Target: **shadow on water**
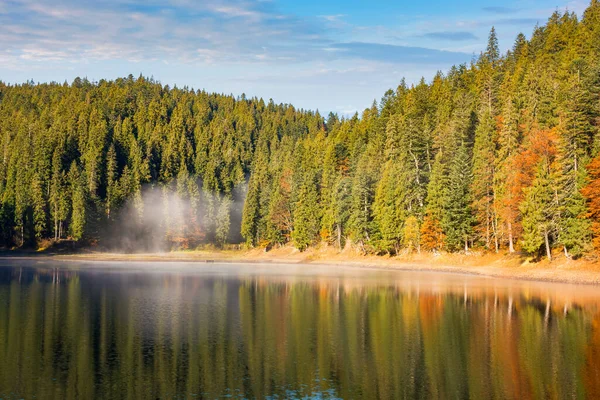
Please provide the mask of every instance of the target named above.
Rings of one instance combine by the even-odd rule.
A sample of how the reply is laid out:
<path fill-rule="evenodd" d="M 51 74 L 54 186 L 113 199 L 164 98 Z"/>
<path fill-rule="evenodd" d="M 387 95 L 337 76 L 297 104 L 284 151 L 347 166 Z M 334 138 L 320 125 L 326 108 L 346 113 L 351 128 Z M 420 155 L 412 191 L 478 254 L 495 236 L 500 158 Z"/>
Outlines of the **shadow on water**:
<path fill-rule="evenodd" d="M 150 270 L 138 271 L 133 263 L 117 267 L 76 265 L 66 269 L 52 263 L 30 264 L 24 262 L 0 268 L 0 398 L 214 398 L 224 396 L 238 398 L 584 398 L 600 398 L 600 294 L 596 288 L 515 282 L 456 275 L 348 270 L 313 271 L 308 267 L 213 265 L 170 268 L 158 265 Z"/>

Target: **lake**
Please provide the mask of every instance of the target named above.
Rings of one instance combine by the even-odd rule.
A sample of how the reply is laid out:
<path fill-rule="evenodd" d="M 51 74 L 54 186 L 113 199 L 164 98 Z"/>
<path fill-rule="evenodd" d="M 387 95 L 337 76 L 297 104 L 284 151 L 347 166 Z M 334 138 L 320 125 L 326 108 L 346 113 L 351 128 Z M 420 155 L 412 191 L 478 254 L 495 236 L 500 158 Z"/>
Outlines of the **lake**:
<path fill-rule="evenodd" d="M 304 265 L 50 261 L 46 259 L 0 259 L 0 398 L 5 399 L 238 398 L 334 398 L 399 399 L 403 398 L 482 399 L 600 398 L 600 289 L 596 287 L 516 281 L 444 273 L 396 271 Z"/>

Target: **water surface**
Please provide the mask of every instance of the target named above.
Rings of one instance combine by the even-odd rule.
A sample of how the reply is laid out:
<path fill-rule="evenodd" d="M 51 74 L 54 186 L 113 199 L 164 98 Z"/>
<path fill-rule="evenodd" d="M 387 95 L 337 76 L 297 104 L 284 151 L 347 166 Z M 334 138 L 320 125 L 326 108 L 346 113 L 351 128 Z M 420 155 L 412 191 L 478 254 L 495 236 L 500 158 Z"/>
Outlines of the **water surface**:
<path fill-rule="evenodd" d="M 165 398 L 453 398 L 457 399 L 600 398 L 600 291 L 597 287 L 523 282 L 440 273 L 418 273 L 310 266 L 118 262 L 62 262 L 0 259 L 0 398 L 76 399 Z"/>

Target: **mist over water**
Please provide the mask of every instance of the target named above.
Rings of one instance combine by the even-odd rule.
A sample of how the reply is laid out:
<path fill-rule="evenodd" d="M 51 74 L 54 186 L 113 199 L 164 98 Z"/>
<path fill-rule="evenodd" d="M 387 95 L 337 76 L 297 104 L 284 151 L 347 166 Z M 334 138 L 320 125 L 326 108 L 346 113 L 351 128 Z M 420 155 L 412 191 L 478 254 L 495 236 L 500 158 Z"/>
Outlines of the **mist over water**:
<path fill-rule="evenodd" d="M 222 245 L 229 243 L 240 243 L 243 239 L 240 233 L 243 206 L 248 186 L 244 184 L 235 186 L 230 196 L 197 189 L 202 185 L 197 185 L 191 194 L 174 185 L 148 185 L 143 187 L 139 194 L 133 196 L 120 208 L 114 214 L 103 229 L 101 246 L 109 251 L 131 253 L 150 252 L 154 253 L 167 252 L 171 250 L 192 249 L 207 243 Z"/>

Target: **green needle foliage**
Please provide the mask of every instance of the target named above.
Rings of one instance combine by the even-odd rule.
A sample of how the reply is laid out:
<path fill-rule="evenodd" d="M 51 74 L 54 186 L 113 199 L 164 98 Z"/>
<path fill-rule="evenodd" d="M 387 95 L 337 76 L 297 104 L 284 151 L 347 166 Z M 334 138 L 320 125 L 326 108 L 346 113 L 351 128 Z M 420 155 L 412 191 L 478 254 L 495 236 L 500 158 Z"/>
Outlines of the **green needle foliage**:
<path fill-rule="evenodd" d="M 145 189 L 155 187 L 164 191 L 164 198 L 190 208 L 184 215 L 170 213 L 165 235 L 183 248 L 204 242 L 224 246 L 230 242 L 269 248 L 289 243 L 303 251 L 322 242 L 340 249 L 353 245 L 362 252 L 393 255 L 405 251 L 520 251 L 538 257 L 561 251 L 568 257 L 581 257 L 600 244 L 599 158 L 600 140 L 600 4 L 593 0 L 581 19 L 571 12 L 555 12 L 544 26 L 537 26 L 530 38 L 519 33 L 512 48 L 504 56 L 499 50 L 496 32 L 492 27 L 487 48 L 474 60 L 411 86 L 402 80 L 396 89 L 387 91 L 379 103 L 350 117 L 327 116 L 262 99 L 212 94 L 187 88 L 172 88 L 143 77 L 94 82 L 81 79 L 66 83 L 8 85 L 0 82 L 0 246 L 30 246 L 42 240 L 104 241 L 115 228 L 145 221 L 153 210 L 143 203 Z M 122 211 L 135 208 L 137 216 Z"/>

